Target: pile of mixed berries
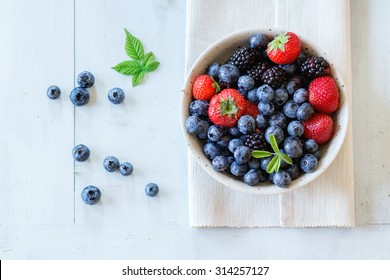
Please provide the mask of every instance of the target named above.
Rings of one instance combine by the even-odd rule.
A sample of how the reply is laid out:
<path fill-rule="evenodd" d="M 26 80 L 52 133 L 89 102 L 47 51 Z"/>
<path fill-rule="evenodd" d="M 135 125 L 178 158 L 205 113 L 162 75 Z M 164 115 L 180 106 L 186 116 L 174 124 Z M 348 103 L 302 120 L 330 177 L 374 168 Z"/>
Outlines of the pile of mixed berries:
<path fill-rule="evenodd" d="M 282 32 L 269 42 L 266 36 L 260 33 L 251 35 L 246 46 L 239 47 L 225 63 L 215 62 L 209 65 L 206 74 L 198 76 L 193 82 L 192 93 L 193 100 L 188 107 L 190 115 L 185 121 L 186 130 L 202 141 L 204 154 L 210 159 L 215 170 L 236 176 L 249 185 L 254 186 L 261 182 L 270 181 L 280 187 L 286 187 L 303 173 L 310 173 L 316 171 L 321 154 L 321 145 L 333 138 L 334 126 L 331 114 L 339 108 L 339 92 L 334 80 L 330 75 L 330 64 L 322 57 L 309 56 L 303 52 L 299 37 L 291 32 Z"/>

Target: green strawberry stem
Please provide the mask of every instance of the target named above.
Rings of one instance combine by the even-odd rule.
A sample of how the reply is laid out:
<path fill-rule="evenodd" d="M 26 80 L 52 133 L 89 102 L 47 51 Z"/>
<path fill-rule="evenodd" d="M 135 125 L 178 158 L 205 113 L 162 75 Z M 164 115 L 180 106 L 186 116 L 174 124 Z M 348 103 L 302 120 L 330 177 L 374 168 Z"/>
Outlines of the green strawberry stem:
<path fill-rule="evenodd" d="M 276 51 L 279 49 L 283 52 L 285 51 L 284 45 L 287 43 L 290 37 L 286 32 L 282 32 L 273 39 L 268 45 L 269 46 L 271 50 Z"/>
<path fill-rule="evenodd" d="M 223 115 L 227 115 L 230 117 L 236 115 L 239 109 L 239 108 L 237 105 L 237 103 L 233 98 L 229 97 L 225 99 L 221 99 L 220 104 L 220 110 L 222 117 Z"/>

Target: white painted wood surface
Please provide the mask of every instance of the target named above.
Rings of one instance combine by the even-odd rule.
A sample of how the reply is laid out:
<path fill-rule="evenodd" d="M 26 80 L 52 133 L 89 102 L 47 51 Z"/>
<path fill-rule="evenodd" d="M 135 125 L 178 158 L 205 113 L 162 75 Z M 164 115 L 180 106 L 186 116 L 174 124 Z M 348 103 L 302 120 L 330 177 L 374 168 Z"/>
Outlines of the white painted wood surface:
<path fill-rule="evenodd" d="M 184 76 L 185 1 L 175 0 L 153 1 L 74 1 L 42 1 L 0 0 L 0 148 L 0 259 L 225 259 L 363 259 L 390 258 L 390 174 L 387 160 L 390 125 L 389 57 L 390 41 L 384 36 L 390 23 L 386 11 L 390 10 L 390 2 L 383 0 L 351 1 L 351 25 L 352 53 L 355 185 L 356 213 L 357 229 L 191 229 L 188 224 L 186 149 L 179 125 L 179 98 Z M 149 75 L 143 85 L 134 89 L 130 87 L 130 79 L 113 72 L 110 67 L 124 58 L 124 26 L 143 40 L 146 49 L 154 51 L 161 64 L 161 68 Z M 74 112 L 67 96 L 74 84 L 74 74 L 87 69 L 93 72 L 97 80 L 91 104 Z M 134 163 L 135 170 L 132 178 L 123 178 L 116 174 L 106 174 L 101 167 L 102 158 L 110 154 Z M 84 206 L 79 197 L 80 191 L 85 184 L 95 184 L 103 190 L 102 204 L 95 207 Z M 74 141 L 89 145 L 92 152 L 90 161 L 75 166 L 75 178 L 71 153 Z M 123 86 L 128 96 L 122 107 L 115 107 L 106 101 L 106 91 L 113 86 Z M 151 180 L 161 185 L 161 196 L 151 200 L 143 195 L 143 185 Z M 64 92 L 61 99 L 54 102 L 46 98 L 45 91 L 50 84 L 58 84 Z"/>

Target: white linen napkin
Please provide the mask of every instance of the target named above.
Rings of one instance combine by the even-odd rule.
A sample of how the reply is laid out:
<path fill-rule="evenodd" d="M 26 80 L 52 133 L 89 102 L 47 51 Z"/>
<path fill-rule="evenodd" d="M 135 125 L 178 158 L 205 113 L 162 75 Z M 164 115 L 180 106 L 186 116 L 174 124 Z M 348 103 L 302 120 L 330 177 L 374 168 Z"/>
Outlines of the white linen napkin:
<path fill-rule="evenodd" d="M 192 154 L 188 150 L 188 170 L 189 206 L 190 226 L 195 227 L 326 227 L 354 227 L 354 188 L 352 134 L 352 112 L 345 142 L 334 162 L 318 179 L 304 187 L 282 195 L 251 195 L 233 190 L 222 185 L 207 174 L 197 163 Z M 203 50 L 216 40 L 229 33 L 245 28 L 257 28 L 276 27 L 298 33 L 316 43 L 332 57 L 344 80 L 349 96 L 349 104 L 351 109 L 351 76 L 349 0 L 322 0 L 318 1 L 306 0 L 297 1 L 281 0 L 272 1 L 268 0 L 187 0 L 186 64 L 186 73 Z"/>

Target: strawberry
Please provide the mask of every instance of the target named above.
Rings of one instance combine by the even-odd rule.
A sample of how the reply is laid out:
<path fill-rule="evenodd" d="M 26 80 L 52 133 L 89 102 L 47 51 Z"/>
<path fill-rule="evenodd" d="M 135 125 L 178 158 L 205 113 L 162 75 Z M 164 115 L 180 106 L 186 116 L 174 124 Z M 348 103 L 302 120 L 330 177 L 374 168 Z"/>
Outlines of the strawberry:
<path fill-rule="evenodd" d="M 268 56 L 270 60 L 277 64 L 288 64 L 294 62 L 298 57 L 301 51 L 301 43 L 299 37 L 295 33 L 289 32 L 283 32 L 278 35 L 269 43 L 266 51 Z"/>
<path fill-rule="evenodd" d="M 339 106 L 339 93 L 335 81 L 329 76 L 324 76 L 314 79 L 310 84 L 308 90 L 308 100 L 317 111 L 324 113 L 329 113 L 333 112 L 337 110 Z"/>
<path fill-rule="evenodd" d="M 253 116 L 251 117 L 256 118 L 257 115 L 261 113 L 259 112 L 258 108 L 258 105 L 251 102 L 247 100 L 246 101 L 246 107 L 245 114 L 248 115 Z"/>
<path fill-rule="evenodd" d="M 201 75 L 196 78 L 192 87 L 192 94 L 194 98 L 195 99 L 200 100 L 204 100 L 209 101 L 212 97 L 213 96 L 220 91 L 220 89 L 219 85 L 211 76 L 207 75 Z"/>
<path fill-rule="evenodd" d="M 302 122 L 304 127 L 304 131 L 303 136 L 307 139 L 313 139 L 319 144 L 323 144 L 330 140 L 333 134 L 334 128 L 333 122 L 332 118 L 328 115 L 323 113 L 315 113 L 312 118 L 307 121 Z"/>
<path fill-rule="evenodd" d="M 215 124 L 226 127 L 232 127 L 237 125 L 238 119 L 245 113 L 246 107 L 246 101 L 244 97 L 240 93 L 240 92 L 234 89 L 223 89 L 220 93 L 216 95 L 211 98 L 208 112 L 210 120 Z"/>

